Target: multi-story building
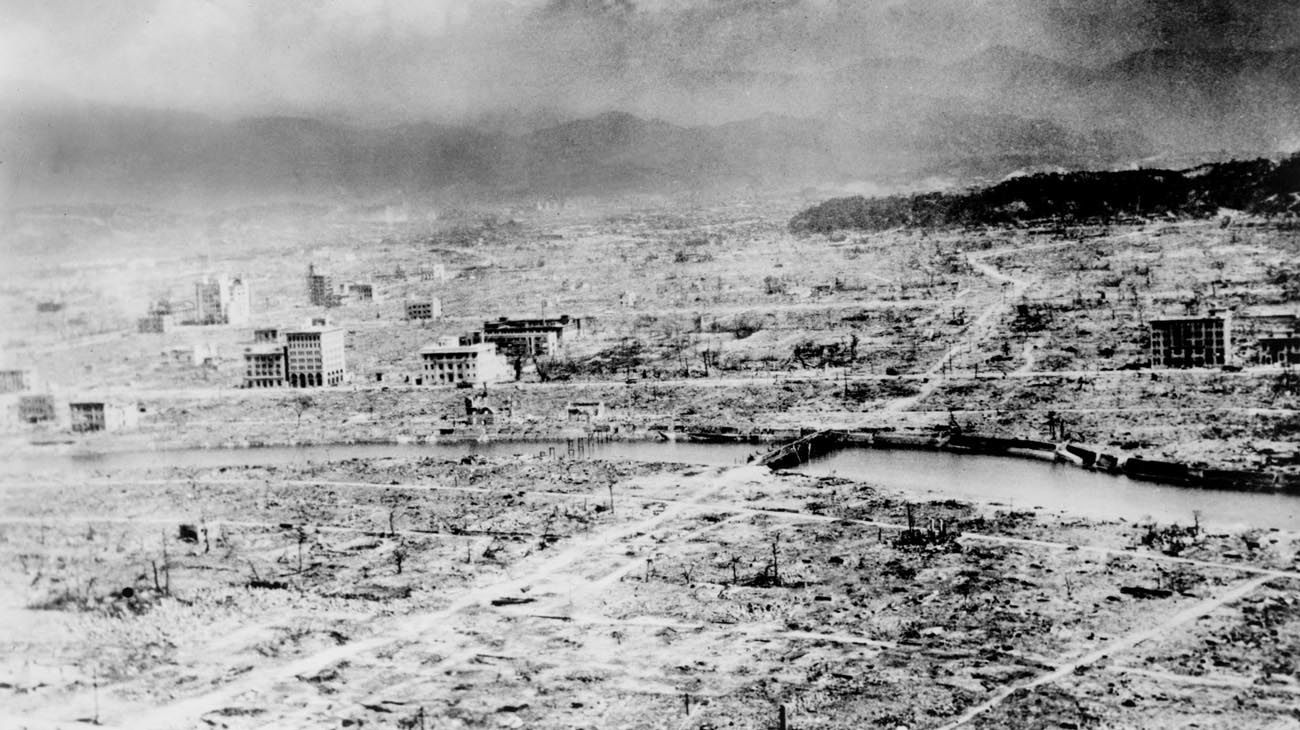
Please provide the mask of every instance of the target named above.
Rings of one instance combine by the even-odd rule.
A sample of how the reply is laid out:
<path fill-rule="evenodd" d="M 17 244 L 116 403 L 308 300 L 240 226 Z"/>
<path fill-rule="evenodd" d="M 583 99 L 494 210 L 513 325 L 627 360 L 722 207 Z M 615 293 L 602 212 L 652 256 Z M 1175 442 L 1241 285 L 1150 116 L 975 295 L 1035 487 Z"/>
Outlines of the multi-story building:
<path fill-rule="evenodd" d="M 1258 342 L 1259 362 L 1263 364 L 1276 365 L 1300 365 L 1300 335 L 1293 335 L 1289 336 L 1261 338 Z"/>
<path fill-rule="evenodd" d="M 250 283 L 243 277 L 236 277 L 229 280 L 228 297 L 226 304 L 226 322 L 231 325 L 246 326 L 252 318 L 252 295 Z"/>
<path fill-rule="evenodd" d="M 138 411 L 131 407 L 107 403 L 102 401 L 69 402 L 71 431 L 79 433 L 105 431 L 116 431 L 135 426 L 138 420 Z"/>
<path fill-rule="evenodd" d="M 305 328 L 285 332 L 286 352 L 286 380 L 291 387 L 311 387 L 341 385 L 347 378 L 345 355 L 345 334 L 341 328 L 325 325 L 315 325 Z"/>
<path fill-rule="evenodd" d="M 247 388 L 285 387 L 287 375 L 287 352 L 285 346 L 274 342 L 260 343 L 245 347 L 243 355 L 245 368 L 243 386 Z"/>
<path fill-rule="evenodd" d="M 421 383 L 427 385 L 454 385 L 465 383 L 473 385 L 508 381 L 512 377 L 507 361 L 497 353 L 496 346 L 490 343 L 480 343 L 464 345 L 451 341 L 443 340 L 437 344 L 424 347 L 420 351 L 422 366 Z"/>
<path fill-rule="evenodd" d="M 20 396 L 18 404 L 18 418 L 22 423 L 33 424 L 53 421 L 55 417 L 55 405 L 53 396 L 49 394 L 33 394 Z"/>
<path fill-rule="evenodd" d="M 174 327 L 176 323 L 176 318 L 174 314 L 170 313 L 151 313 L 137 320 L 137 328 L 139 333 L 165 333 L 171 331 Z"/>
<path fill-rule="evenodd" d="M 373 284 L 361 282 L 348 282 L 339 284 L 333 298 L 334 305 L 345 301 L 356 302 L 370 302 L 377 301 L 376 291 Z"/>
<path fill-rule="evenodd" d="M 1149 323 L 1150 333 L 1150 361 L 1152 367 L 1183 368 L 1220 366 L 1231 362 L 1231 317 L 1226 316 L 1192 317 L 1154 320 Z"/>
<path fill-rule="evenodd" d="M 32 372 L 29 370 L 17 369 L 5 369 L 0 371 L 0 393 L 13 393 L 30 390 L 32 387 Z"/>
<path fill-rule="evenodd" d="M 474 341 L 479 341 L 496 343 L 503 354 L 512 359 L 553 354 L 564 341 L 566 334 L 572 338 L 574 332 L 581 332 L 581 320 L 565 315 L 557 318 L 517 319 L 501 318 L 495 321 L 485 321 L 482 333 L 473 335 Z"/>
<path fill-rule="evenodd" d="M 279 341 L 279 330 L 276 328 L 259 328 L 253 330 L 253 343 L 275 343 Z"/>
<path fill-rule="evenodd" d="M 482 340 L 496 345 L 499 352 L 509 360 L 550 355 L 558 349 L 558 340 L 556 332 L 550 331 L 503 330 L 482 333 Z"/>
<path fill-rule="evenodd" d="M 499 332 L 553 332 L 556 336 L 557 341 L 563 341 L 566 336 L 572 337 L 581 332 L 582 328 L 582 319 L 564 315 L 557 318 L 513 319 L 502 317 L 494 321 L 485 321 L 483 327 L 484 334 Z"/>
<path fill-rule="evenodd" d="M 338 305 L 337 296 L 333 289 L 332 277 L 328 275 L 317 272 L 314 266 L 309 264 L 306 279 L 306 285 L 309 303 L 316 306 L 332 307 Z"/>
<path fill-rule="evenodd" d="M 247 281 L 241 277 L 220 276 L 207 278 L 195 283 L 195 312 L 194 321 L 198 324 L 227 324 L 246 325 L 251 317 L 251 290 Z"/>
<path fill-rule="evenodd" d="M 440 300 L 436 298 L 429 299 L 431 300 L 412 302 L 407 302 L 405 307 L 406 313 L 407 320 L 421 320 L 436 319 L 441 317 L 442 313 Z"/>

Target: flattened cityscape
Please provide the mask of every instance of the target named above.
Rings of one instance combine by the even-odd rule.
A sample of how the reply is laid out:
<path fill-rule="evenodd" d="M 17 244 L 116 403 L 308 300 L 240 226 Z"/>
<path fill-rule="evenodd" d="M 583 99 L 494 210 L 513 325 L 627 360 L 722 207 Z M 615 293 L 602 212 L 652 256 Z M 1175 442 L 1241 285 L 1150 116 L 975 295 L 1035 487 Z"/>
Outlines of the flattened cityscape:
<path fill-rule="evenodd" d="M 192 729 L 889 730 L 1296 727 L 1300 721 L 1300 144 L 1300 5 L 1290 0 L 1072 2 L 932 0 L 332 0 L 310 3 L 143 0 L 117 3 L 0 3 L 0 653 L 0 729 Z"/>

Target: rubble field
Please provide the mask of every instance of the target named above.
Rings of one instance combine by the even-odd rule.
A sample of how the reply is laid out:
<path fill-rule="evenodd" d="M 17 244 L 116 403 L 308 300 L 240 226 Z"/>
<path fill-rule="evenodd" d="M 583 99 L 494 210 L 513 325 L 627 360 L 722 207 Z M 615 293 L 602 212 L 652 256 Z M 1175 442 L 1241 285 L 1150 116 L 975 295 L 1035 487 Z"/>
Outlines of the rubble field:
<path fill-rule="evenodd" d="M 107 727 L 305 727 L 772 728 L 783 713 L 789 728 L 926 727 L 1262 727 L 1297 722 L 1300 535 L 1281 532 L 1206 533 L 1195 526 L 1100 522 L 949 501 L 914 503 L 859 482 L 746 467 L 658 465 L 521 456 L 464 460 L 362 459 L 291 467 L 101 471 L 88 475 L 9 477 L 0 491 L 1 717 L 17 726 L 96 720 Z"/>
<path fill-rule="evenodd" d="M 677 429 L 922 428 L 946 427 L 953 418 L 970 430 L 1029 439 L 1069 437 L 1117 453 L 1221 467 L 1293 471 L 1300 467 L 1300 388 L 1293 370 L 1255 364 L 1254 339 L 1272 331 L 1250 317 L 1300 315 L 1300 234 L 1288 222 L 1229 215 L 1212 221 L 1155 220 L 1100 226 L 986 228 L 794 235 L 785 224 L 803 200 L 775 199 L 688 204 L 667 201 L 575 206 L 548 212 L 487 207 L 395 222 L 271 209 L 199 219 L 118 211 L 102 231 L 49 216 L 20 221 L 27 246 L 13 261 L 21 273 L 0 294 L 18 315 L 5 322 L 6 349 L 63 397 L 102 397 L 135 404 L 142 414 L 135 433 L 70 436 L 59 423 L 11 428 L 0 447 L 27 451 L 32 441 L 68 441 L 94 451 L 142 443 L 155 447 L 555 436 L 566 429 L 601 429 L 633 434 Z M 494 387 L 478 398 L 498 412 L 493 425 L 468 427 L 462 391 L 412 386 L 421 369 L 417 350 L 441 336 L 464 334 L 497 317 L 565 314 L 584 321 L 558 354 L 522 364 L 522 382 Z M 241 390 L 242 352 L 254 326 L 292 326 L 325 315 L 346 329 L 350 385 L 304 393 Z M 1237 369 L 1147 370 L 1147 320 L 1217 310 L 1234 312 Z M 165 334 L 137 334 L 132 325 L 151 299 L 185 302 L 198 272 L 243 272 L 254 290 L 254 321 L 246 326 L 181 327 Z M 379 299 L 326 309 L 306 305 L 303 277 L 308 262 L 343 281 L 371 281 Z M 570 400 L 603 400 L 610 414 L 601 424 L 570 424 L 564 408 Z M 439 297 L 444 317 L 419 323 L 404 320 L 404 302 Z M 110 243 L 139 264 L 110 276 L 100 248 Z M 185 254 L 170 244 L 177 239 L 209 242 Z M 56 299 L 67 306 L 57 312 L 37 312 L 37 303 Z M 216 354 L 206 366 L 192 362 L 194 349 Z M 436 265 L 445 267 L 447 280 L 430 276 Z"/>

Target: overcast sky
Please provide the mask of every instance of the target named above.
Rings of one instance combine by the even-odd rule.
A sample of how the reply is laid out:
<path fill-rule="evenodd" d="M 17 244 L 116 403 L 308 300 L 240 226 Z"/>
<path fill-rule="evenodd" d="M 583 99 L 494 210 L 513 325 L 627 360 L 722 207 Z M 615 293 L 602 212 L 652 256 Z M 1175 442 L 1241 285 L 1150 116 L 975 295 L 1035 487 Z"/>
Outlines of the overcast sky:
<path fill-rule="evenodd" d="M 959 59 L 991 45 L 1010 45 L 1072 63 L 1096 65 L 1141 48 L 1222 45 L 1268 49 L 1300 42 L 1300 1 L 1284 0 L 327 0 L 318 3 L 271 0 L 0 0 L 0 77 L 11 93 L 38 90 L 98 101 L 190 110 L 225 116 L 268 113 L 329 114 L 366 119 L 461 119 L 480 114 L 606 108 L 683 110 L 708 104 L 712 84 L 734 82 L 740 73 L 817 74 L 867 58 L 911 55 L 944 62 Z"/>

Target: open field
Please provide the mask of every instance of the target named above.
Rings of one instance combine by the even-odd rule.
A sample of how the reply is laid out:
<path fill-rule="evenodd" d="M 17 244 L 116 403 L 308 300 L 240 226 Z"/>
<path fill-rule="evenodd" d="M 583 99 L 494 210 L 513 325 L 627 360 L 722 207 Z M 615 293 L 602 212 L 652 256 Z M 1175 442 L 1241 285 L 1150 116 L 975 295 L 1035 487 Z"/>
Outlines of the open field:
<path fill-rule="evenodd" d="M 109 727 L 319 727 L 323 725 L 432 727 L 772 727 L 783 704 L 791 727 L 898 727 L 1185 726 L 1188 721 L 1256 727 L 1292 721 L 1298 674 L 1290 649 L 1298 538 L 1288 533 L 1208 534 L 985 510 L 953 502 L 909 503 L 855 482 L 738 468 L 698 468 L 519 458 L 485 462 L 355 461 L 309 467 L 105 473 L 89 480 L 28 485 L 17 477 L 3 488 L 5 704 L 9 725 L 42 727 L 96 715 Z M 189 542 L 178 537 L 181 524 L 194 526 Z"/>

